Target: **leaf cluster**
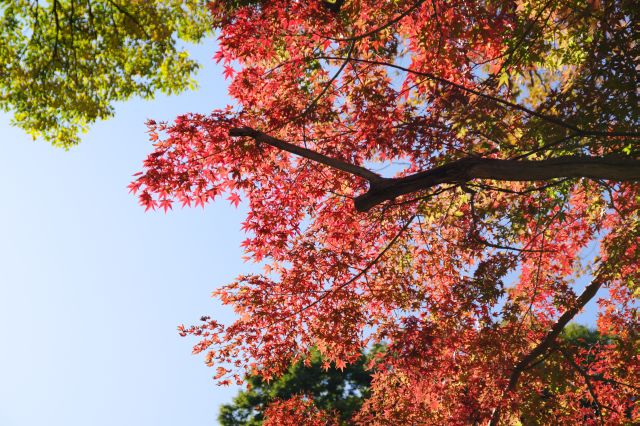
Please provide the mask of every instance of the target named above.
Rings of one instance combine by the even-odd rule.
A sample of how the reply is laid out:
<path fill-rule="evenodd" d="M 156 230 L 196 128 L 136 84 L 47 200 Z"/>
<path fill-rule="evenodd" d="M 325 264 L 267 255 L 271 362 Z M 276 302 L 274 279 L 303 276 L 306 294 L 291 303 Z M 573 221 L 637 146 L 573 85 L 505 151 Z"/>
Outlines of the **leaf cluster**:
<path fill-rule="evenodd" d="M 13 123 L 22 128 L 34 137 L 41 137 L 54 145 L 67 148 L 79 142 L 79 134 L 86 131 L 91 123 L 112 116 L 114 102 L 123 101 L 135 96 L 150 99 L 157 92 L 171 94 L 195 87 L 193 76 L 198 66 L 178 44 L 178 40 L 197 42 L 209 33 L 211 22 L 203 0 L 164 0 L 124 2 L 120 0 L 57 0 L 42 2 L 27 0 L 2 0 L 0 4 L 0 109 L 14 112 Z"/>

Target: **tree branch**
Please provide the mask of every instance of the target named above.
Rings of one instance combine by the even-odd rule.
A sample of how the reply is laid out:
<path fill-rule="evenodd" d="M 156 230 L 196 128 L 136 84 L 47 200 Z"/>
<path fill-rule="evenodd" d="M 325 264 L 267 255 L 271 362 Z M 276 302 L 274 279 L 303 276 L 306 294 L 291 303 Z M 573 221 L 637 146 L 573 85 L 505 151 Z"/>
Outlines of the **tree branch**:
<path fill-rule="evenodd" d="M 108 0 L 108 2 L 112 5 L 121 13 L 134 23 L 142 32 L 147 39 L 150 39 L 151 37 L 144 27 L 135 16 L 131 14 L 128 10 L 114 1 L 112 0 Z"/>
<path fill-rule="evenodd" d="M 515 365 L 509 378 L 509 381 L 504 393 L 506 395 L 515 389 L 521 375 L 535 360 L 538 356 L 542 355 L 548 350 L 556 345 L 556 340 L 564 328 L 584 307 L 596 294 L 603 282 L 601 276 L 596 276 L 593 281 L 589 284 L 578 298 L 575 304 L 564 313 L 560 317 L 540 343 L 527 354 Z M 501 410 L 499 406 L 494 409 L 489 426 L 497 426 L 500 420 Z"/>
<path fill-rule="evenodd" d="M 627 137 L 636 138 L 640 137 L 640 132 L 612 131 L 604 131 L 587 129 L 583 129 L 565 121 L 558 117 L 544 114 L 521 105 L 477 90 L 438 76 L 429 72 L 418 71 L 392 63 L 382 61 L 359 58 L 351 58 L 351 62 L 356 62 L 374 65 L 384 66 L 427 78 L 427 79 L 438 82 L 455 89 L 472 94 L 491 101 L 500 105 L 523 112 L 527 114 L 572 131 L 575 136 L 616 137 Z M 346 58 L 331 56 L 317 56 L 316 59 L 333 60 L 343 60 Z"/>
<path fill-rule="evenodd" d="M 52 55 L 51 60 L 52 61 L 56 59 L 58 53 L 59 39 L 60 27 L 58 11 L 57 6 L 58 8 L 58 2 L 57 0 L 53 0 L 53 7 L 52 11 L 54 15 L 55 27 L 55 41 Z"/>
<path fill-rule="evenodd" d="M 257 143 L 263 143 L 300 156 L 328 166 L 365 179 L 372 183 L 384 180 L 381 176 L 365 168 L 348 163 L 342 160 L 332 158 L 309 149 L 297 146 L 277 138 L 270 136 L 263 132 L 247 127 L 229 129 L 229 135 L 233 137 L 246 136 L 253 138 Z"/>
<path fill-rule="evenodd" d="M 578 156 L 564 156 L 551 159 L 537 161 L 507 160 L 472 157 L 454 161 L 432 169 L 401 178 L 383 179 L 378 182 L 372 182 L 368 192 L 355 198 L 354 202 L 357 211 L 366 211 L 386 200 L 391 200 L 399 196 L 430 188 L 443 183 L 461 183 L 476 179 L 487 179 L 503 181 L 544 181 L 556 178 L 576 178 L 605 179 L 620 181 L 640 181 L 640 160 L 630 158 Z"/>
<path fill-rule="evenodd" d="M 601 426 L 605 424 L 602 411 L 603 407 L 608 409 L 612 411 L 617 411 L 608 406 L 604 406 L 599 400 L 597 394 L 591 381 L 589 373 L 577 363 L 569 351 L 560 346 L 559 349 L 562 354 L 569 363 L 573 369 L 577 371 L 583 378 L 587 387 L 587 389 L 592 399 L 596 406 L 596 413 L 599 417 Z"/>
<path fill-rule="evenodd" d="M 292 144 L 249 127 L 231 128 L 229 135 L 234 137 L 245 136 L 251 137 L 259 143 L 263 143 L 365 179 L 370 183 L 370 190 L 354 199 L 355 208 L 359 211 L 364 212 L 385 201 L 394 199 L 399 196 L 431 188 L 444 183 L 462 183 L 477 179 L 486 179 L 502 181 L 545 181 L 557 178 L 576 178 L 605 179 L 619 181 L 640 181 L 640 160 L 628 157 L 606 156 L 602 157 L 584 156 L 566 156 L 538 161 L 524 160 L 509 160 L 474 157 L 463 158 L 422 172 L 399 178 L 384 178 L 368 169 Z"/>

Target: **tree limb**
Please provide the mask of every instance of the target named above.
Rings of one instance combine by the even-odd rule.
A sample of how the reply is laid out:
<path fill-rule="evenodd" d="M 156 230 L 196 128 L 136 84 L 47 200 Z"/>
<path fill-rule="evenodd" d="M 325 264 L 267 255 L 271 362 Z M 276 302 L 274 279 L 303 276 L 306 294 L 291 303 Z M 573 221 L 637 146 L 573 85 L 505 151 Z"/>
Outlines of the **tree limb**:
<path fill-rule="evenodd" d="M 295 145 L 249 127 L 230 129 L 230 136 L 249 136 L 259 143 L 263 143 L 365 179 L 370 183 L 370 190 L 354 199 L 355 208 L 363 213 L 383 202 L 404 195 L 431 188 L 444 183 L 462 183 L 477 179 L 486 179 L 502 181 L 545 181 L 557 178 L 576 178 L 605 179 L 619 181 L 640 181 L 640 159 L 629 157 L 606 156 L 600 157 L 574 155 L 536 161 L 528 160 L 512 160 L 471 157 L 455 160 L 441 166 L 400 178 L 385 178 L 363 167 L 330 157 L 312 150 Z"/>
<path fill-rule="evenodd" d="M 603 281 L 600 276 L 596 276 L 593 281 L 589 284 L 578 298 L 573 306 L 563 313 L 540 343 L 536 346 L 519 361 L 512 370 L 507 387 L 504 393 L 506 395 L 515 389 L 521 375 L 535 360 L 538 356 L 542 355 L 557 344 L 556 340 L 564 328 L 584 307 L 596 294 L 602 285 Z M 494 409 L 489 426 L 497 426 L 500 420 L 501 410 L 499 406 Z"/>
<path fill-rule="evenodd" d="M 545 181 L 556 178 L 576 178 L 605 179 L 620 181 L 640 181 L 640 160 L 631 158 L 578 156 L 564 156 L 556 158 L 538 161 L 493 159 L 474 157 L 458 160 L 421 172 L 401 178 L 385 179 L 379 182 L 372 182 L 368 192 L 355 198 L 354 203 L 358 211 L 366 211 L 386 200 L 391 200 L 399 196 L 430 188 L 443 183 L 462 183 L 477 179 L 486 179 L 502 181 Z"/>
<path fill-rule="evenodd" d="M 247 136 L 252 138 L 259 143 L 264 143 L 280 149 L 300 156 L 328 166 L 365 179 L 371 182 L 377 182 L 383 180 L 381 176 L 365 168 L 345 162 L 345 161 L 329 157 L 309 149 L 301 147 L 271 136 L 263 132 L 247 127 L 240 128 L 231 128 L 229 134 L 234 137 Z"/>
<path fill-rule="evenodd" d="M 151 37 L 139 20 L 125 8 L 112 0 L 107 1 L 112 5 L 121 13 L 135 24 L 142 32 L 147 39 L 151 39 Z"/>

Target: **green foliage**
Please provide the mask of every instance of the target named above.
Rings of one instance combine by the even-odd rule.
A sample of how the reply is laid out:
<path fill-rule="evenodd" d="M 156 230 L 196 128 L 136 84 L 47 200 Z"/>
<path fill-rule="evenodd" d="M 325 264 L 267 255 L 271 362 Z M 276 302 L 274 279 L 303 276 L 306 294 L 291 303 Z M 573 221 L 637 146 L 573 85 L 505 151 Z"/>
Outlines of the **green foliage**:
<path fill-rule="evenodd" d="M 360 407 L 368 391 L 371 380 L 370 374 L 365 368 L 367 357 L 363 355 L 358 362 L 345 367 L 342 371 L 332 366 L 325 371 L 323 367 L 324 362 L 317 350 L 313 350 L 310 359 L 310 365 L 306 366 L 301 362 L 296 363 L 280 378 L 267 382 L 256 376 L 247 376 L 248 390 L 242 391 L 233 399 L 233 403 L 221 407 L 218 419 L 219 423 L 224 426 L 256 426 L 262 424 L 263 411 L 269 403 L 277 399 L 288 399 L 295 395 L 304 394 L 312 397 L 315 404 L 320 409 L 338 412 L 341 420 L 345 423 Z"/>
<path fill-rule="evenodd" d="M 79 133 L 86 131 L 90 123 L 113 116 L 113 103 L 135 96 L 151 99 L 156 91 L 171 94 L 196 86 L 192 77 L 198 66 L 185 52 L 177 47 L 177 39 L 193 42 L 201 40 L 211 28 L 205 0 L 157 0 L 153 1 L 91 0 L 56 0 L 45 2 L 22 0 L 0 0 L 0 109 L 14 112 L 13 124 L 22 128 L 34 137 L 41 137 L 57 146 L 68 147 L 79 142 Z"/>
<path fill-rule="evenodd" d="M 601 343 L 606 339 L 595 329 L 591 329 L 585 326 L 575 323 L 571 323 L 566 326 L 561 335 L 562 340 L 571 346 L 575 346 L 589 348 L 597 343 Z"/>

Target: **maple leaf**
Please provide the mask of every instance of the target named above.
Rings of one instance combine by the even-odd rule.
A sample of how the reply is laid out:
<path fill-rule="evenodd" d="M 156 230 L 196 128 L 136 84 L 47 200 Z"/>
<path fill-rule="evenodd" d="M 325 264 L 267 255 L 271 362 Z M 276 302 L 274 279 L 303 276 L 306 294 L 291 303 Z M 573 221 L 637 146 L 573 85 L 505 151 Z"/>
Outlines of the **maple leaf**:
<path fill-rule="evenodd" d="M 228 370 L 222 367 L 217 367 L 216 371 L 216 375 L 213 378 L 216 380 L 224 376 L 228 371 Z"/>
<path fill-rule="evenodd" d="M 172 209 L 172 200 L 168 198 L 164 198 L 159 201 L 159 206 L 166 212 L 170 209 Z"/>
<path fill-rule="evenodd" d="M 228 199 L 231 203 L 233 205 L 236 207 L 238 207 L 238 206 L 241 201 L 240 197 L 235 193 L 232 193 L 228 198 Z"/>
<path fill-rule="evenodd" d="M 230 78 L 234 75 L 235 71 L 234 70 L 231 66 L 225 65 L 224 68 L 223 74 L 225 78 L 226 79 Z"/>

